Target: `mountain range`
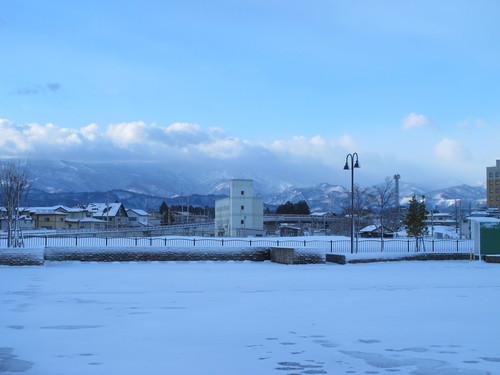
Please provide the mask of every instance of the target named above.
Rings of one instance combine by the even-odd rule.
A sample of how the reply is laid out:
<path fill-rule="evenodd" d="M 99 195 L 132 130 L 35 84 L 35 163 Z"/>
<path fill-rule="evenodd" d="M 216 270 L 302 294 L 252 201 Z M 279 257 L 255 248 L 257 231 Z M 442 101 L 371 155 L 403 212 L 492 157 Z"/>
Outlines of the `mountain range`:
<path fill-rule="evenodd" d="M 257 196 L 263 197 L 266 206 L 272 209 L 288 201 L 295 203 L 304 199 L 313 212 L 332 212 L 339 213 L 349 200 L 349 189 L 339 185 L 321 183 L 306 187 L 295 186 L 289 181 L 279 179 L 278 174 L 251 176 L 237 171 L 219 170 L 215 168 L 203 174 L 191 175 L 189 170 L 177 170 L 167 163 L 88 163 L 61 161 L 36 160 L 29 163 L 28 168 L 32 186 L 26 204 L 32 206 L 48 206 L 62 204 L 70 206 L 92 202 L 123 202 L 126 207 L 157 210 L 163 201 L 170 205 L 213 206 L 215 201 L 229 194 L 229 180 L 233 178 L 250 178 L 254 180 L 254 189 Z M 418 184 L 407 183 L 400 180 L 400 203 L 404 205 L 414 194 L 418 196 L 425 195 L 428 208 L 448 211 L 456 209 L 459 205 L 464 209 L 481 207 L 485 205 L 485 187 L 463 185 L 434 190 Z"/>

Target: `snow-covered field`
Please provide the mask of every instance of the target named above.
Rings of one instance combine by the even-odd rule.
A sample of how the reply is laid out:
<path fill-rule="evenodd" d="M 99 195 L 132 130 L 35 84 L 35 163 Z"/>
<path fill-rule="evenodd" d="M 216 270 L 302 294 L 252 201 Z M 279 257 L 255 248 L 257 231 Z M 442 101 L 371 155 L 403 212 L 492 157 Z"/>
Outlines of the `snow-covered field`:
<path fill-rule="evenodd" d="M 21 372 L 38 375 L 149 374 L 250 374 L 254 375 L 333 374 L 500 375 L 500 270 L 498 264 L 462 261 L 420 261 L 341 265 L 330 264 L 286 266 L 267 262 L 183 262 L 105 263 L 49 262 L 43 267 L 16 267 L 0 266 L 0 373 Z"/>

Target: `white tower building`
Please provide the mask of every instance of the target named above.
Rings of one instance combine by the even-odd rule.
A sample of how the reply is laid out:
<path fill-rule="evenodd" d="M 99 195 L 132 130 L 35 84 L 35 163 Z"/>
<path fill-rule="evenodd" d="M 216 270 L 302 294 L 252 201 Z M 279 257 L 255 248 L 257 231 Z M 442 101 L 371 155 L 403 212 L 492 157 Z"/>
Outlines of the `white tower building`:
<path fill-rule="evenodd" d="M 254 197 L 253 180 L 247 179 L 234 179 L 230 181 L 230 197 L 215 201 L 215 231 L 217 236 L 244 237 L 252 235 L 261 236 L 265 234 L 263 227 L 263 198 L 259 197 Z"/>

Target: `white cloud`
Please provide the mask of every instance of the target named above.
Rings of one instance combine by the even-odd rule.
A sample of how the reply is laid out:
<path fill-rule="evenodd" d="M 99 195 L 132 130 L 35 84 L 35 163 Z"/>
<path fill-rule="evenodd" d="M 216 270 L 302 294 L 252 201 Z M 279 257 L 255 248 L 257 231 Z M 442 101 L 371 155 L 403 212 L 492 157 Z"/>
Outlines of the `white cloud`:
<path fill-rule="evenodd" d="M 466 162 L 471 160 L 471 156 L 469 151 L 457 140 L 446 138 L 444 138 L 436 144 L 434 149 L 436 155 L 441 161 L 450 162 Z"/>
<path fill-rule="evenodd" d="M 402 126 L 402 129 L 407 130 L 409 130 L 413 128 L 423 127 L 429 125 L 430 123 L 427 117 L 421 114 L 411 113 L 409 115 L 404 118 L 401 122 Z"/>
<path fill-rule="evenodd" d="M 128 122 L 126 123 L 113 124 L 108 127 L 106 134 L 110 137 L 112 141 L 120 145 L 124 146 L 136 143 L 144 143 L 148 138 L 148 134 L 150 126 L 147 125 L 143 122 Z"/>
<path fill-rule="evenodd" d="M 22 129 L 19 129 L 15 124 L 8 120 L 0 119 L 0 146 L 2 151 L 10 155 L 11 153 L 24 152 L 31 150 L 32 148 L 30 144 L 22 132 Z"/>
<path fill-rule="evenodd" d="M 492 137 L 474 133 L 483 144 L 485 139 L 495 147 L 483 147 L 486 156 L 481 157 L 472 143 L 473 138 L 467 131 L 467 137 L 456 136 L 433 141 L 428 137 L 410 144 L 405 141 L 398 140 L 396 135 L 390 139 L 391 148 L 372 135 L 363 141 L 362 148 L 354 136 L 345 134 L 335 138 L 298 136 L 266 142 L 255 142 L 227 135 L 221 128 L 204 128 L 196 124 L 178 123 L 166 126 L 150 124 L 141 121 L 119 123 L 100 128 L 97 124 L 93 123 L 78 129 L 60 127 L 54 124 L 16 124 L 8 120 L 0 120 L 0 157 L 15 157 L 33 159 L 60 159 L 72 161 L 120 162 L 125 161 L 159 161 L 167 163 L 180 172 L 187 169 L 191 173 L 204 173 L 226 167 L 245 173 L 266 173 L 278 176 L 286 176 L 291 181 L 302 181 L 307 184 L 324 181 L 345 184 L 346 176 L 342 169 L 347 154 L 356 151 L 360 156 L 361 170 L 357 172 L 357 179 L 366 186 L 382 181 L 385 176 L 391 176 L 398 171 L 408 181 L 431 180 L 448 175 L 462 175 L 477 180 L 482 173 L 471 159 L 485 160 L 487 165 L 496 159 L 490 155 L 498 150 Z M 472 157 L 468 148 L 474 149 L 475 153 Z M 465 163 L 469 166 L 466 174 Z"/>
<path fill-rule="evenodd" d="M 338 145 L 343 148 L 347 150 L 358 150 L 359 146 L 356 141 L 354 137 L 350 135 L 342 135 L 337 142 Z"/>
<path fill-rule="evenodd" d="M 95 141 L 99 135 L 100 131 L 100 129 L 98 125 L 94 123 L 92 123 L 87 126 L 82 128 L 81 131 L 82 136 L 89 140 L 90 141 Z"/>

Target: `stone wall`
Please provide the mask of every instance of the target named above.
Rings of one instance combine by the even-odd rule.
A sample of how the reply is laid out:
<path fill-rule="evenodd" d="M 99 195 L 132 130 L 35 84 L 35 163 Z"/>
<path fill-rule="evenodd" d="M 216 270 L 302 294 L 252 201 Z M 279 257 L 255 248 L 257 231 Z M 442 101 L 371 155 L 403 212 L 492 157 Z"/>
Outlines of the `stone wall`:
<path fill-rule="evenodd" d="M 236 261 L 264 261 L 270 259 L 270 249 L 257 247 L 251 248 L 235 248 L 230 250 L 217 248 L 202 248 L 194 249 L 191 247 L 186 248 L 178 247 L 174 248 L 162 247 L 128 247 L 112 248 L 110 247 L 98 248 L 93 247 L 87 248 L 80 247 L 76 248 L 58 248 L 46 248 L 45 253 L 45 260 L 50 261 L 97 261 L 101 262 L 124 261 L 227 261 L 231 260 Z"/>

